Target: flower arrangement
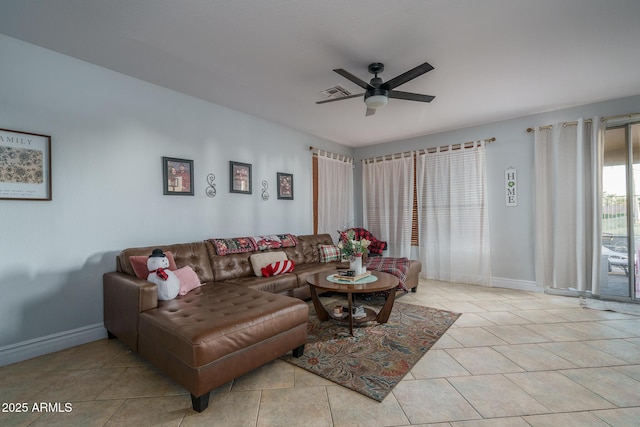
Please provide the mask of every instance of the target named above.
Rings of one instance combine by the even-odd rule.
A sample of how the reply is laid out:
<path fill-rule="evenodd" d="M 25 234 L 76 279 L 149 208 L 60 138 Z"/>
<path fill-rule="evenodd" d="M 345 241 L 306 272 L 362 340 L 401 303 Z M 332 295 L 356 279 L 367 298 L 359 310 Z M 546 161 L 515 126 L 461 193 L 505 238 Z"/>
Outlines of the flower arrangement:
<path fill-rule="evenodd" d="M 340 239 L 337 245 L 344 255 L 351 257 L 361 257 L 367 250 L 367 249 L 371 243 L 368 239 L 355 240 L 355 232 L 352 230 L 347 230 L 343 231 L 339 231 L 340 235 Z"/>

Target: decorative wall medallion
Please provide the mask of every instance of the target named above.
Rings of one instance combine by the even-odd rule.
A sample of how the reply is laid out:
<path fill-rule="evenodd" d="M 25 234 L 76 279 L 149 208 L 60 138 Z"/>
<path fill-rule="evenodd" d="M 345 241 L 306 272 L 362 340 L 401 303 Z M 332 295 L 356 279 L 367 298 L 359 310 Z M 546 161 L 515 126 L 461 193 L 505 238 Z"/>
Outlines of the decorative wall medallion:
<path fill-rule="evenodd" d="M 268 182 L 265 180 L 263 180 L 262 183 L 262 192 L 261 196 L 264 201 L 267 201 L 269 198 L 269 193 L 267 192 L 268 186 Z"/>
<path fill-rule="evenodd" d="M 213 173 L 209 173 L 211 174 L 208 174 L 206 179 L 207 179 L 208 186 L 205 191 L 205 192 L 207 196 L 212 198 L 216 196 L 215 180 L 215 176 Z"/>

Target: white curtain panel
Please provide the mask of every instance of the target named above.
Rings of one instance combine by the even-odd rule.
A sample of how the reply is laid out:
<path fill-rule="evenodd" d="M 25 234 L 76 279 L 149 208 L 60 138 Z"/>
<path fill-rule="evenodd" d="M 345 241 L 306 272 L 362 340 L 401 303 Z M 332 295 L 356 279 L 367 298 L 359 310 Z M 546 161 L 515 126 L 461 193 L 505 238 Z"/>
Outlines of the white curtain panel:
<path fill-rule="evenodd" d="M 420 237 L 420 258 L 423 264 L 423 277 L 436 280 L 484 285 L 490 285 L 491 276 L 490 267 L 490 250 L 485 155 L 484 142 L 478 141 L 474 147 L 452 150 L 450 146 L 445 152 L 441 147 L 434 153 L 420 152 L 417 158 L 417 178 L 418 214 Z"/>
<path fill-rule="evenodd" d="M 593 118 L 590 125 L 582 119 L 577 120 L 577 125 L 561 123 L 536 129 L 534 153 L 535 173 L 535 268 L 537 285 L 546 288 L 598 292 L 600 229 L 599 177 L 598 166 L 599 135 L 598 118 Z"/>
<path fill-rule="evenodd" d="M 336 159 L 327 157 L 324 152 L 318 151 L 318 233 L 330 233 L 336 243 L 338 239 L 338 230 L 342 230 L 353 223 L 354 215 L 353 199 L 354 195 L 353 184 L 353 159 Z"/>
<path fill-rule="evenodd" d="M 411 257 L 411 241 L 414 171 L 413 156 L 393 159 L 370 159 L 363 161 L 363 227 L 371 232 L 377 238 L 387 242 L 387 257 Z"/>

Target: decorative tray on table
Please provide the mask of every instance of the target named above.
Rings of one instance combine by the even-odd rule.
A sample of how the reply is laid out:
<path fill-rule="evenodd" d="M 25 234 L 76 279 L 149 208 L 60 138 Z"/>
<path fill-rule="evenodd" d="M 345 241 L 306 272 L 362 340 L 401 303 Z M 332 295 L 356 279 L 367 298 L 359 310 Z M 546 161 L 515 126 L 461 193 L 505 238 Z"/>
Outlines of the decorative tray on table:
<path fill-rule="evenodd" d="M 330 275 L 327 279 L 333 282 L 350 283 L 354 283 L 359 281 L 374 282 L 377 280 L 377 277 L 372 275 L 370 271 L 366 271 L 363 273 L 357 275 L 353 274 L 353 270 L 344 270 L 334 274 Z"/>

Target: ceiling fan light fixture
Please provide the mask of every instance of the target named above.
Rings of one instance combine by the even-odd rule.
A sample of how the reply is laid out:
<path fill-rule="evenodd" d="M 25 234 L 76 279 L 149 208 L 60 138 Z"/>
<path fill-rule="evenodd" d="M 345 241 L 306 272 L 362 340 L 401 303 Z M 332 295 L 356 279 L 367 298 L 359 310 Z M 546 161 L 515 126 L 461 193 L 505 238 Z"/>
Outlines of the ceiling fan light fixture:
<path fill-rule="evenodd" d="M 388 102 L 388 98 L 386 95 L 382 95 L 378 94 L 379 95 L 373 95 L 366 98 L 365 101 L 366 107 L 372 109 L 376 109 L 384 107 L 387 103 Z"/>
<path fill-rule="evenodd" d="M 434 69 L 429 63 L 425 62 L 385 82 L 377 75 L 384 70 L 384 64 L 380 63 L 373 63 L 368 66 L 368 72 L 375 75 L 368 83 L 357 77 L 344 69 L 334 69 L 333 71 L 365 90 L 364 95 L 364 101 L 367 107 L 365 115 L 366 117 L 374 115 L 376 110 L 383 107 L 387 104 L 389 97 L 398 99 L 429 103 L 436 97 L 429 95 L 425 95 L 416 93 L 394 90 L 395 88 L 408 82 Z M 337 101 L 359 97 L 363 94 L 355 94 L 316 102 L 316 104 L 323 104 L 328 102 Z"/>

